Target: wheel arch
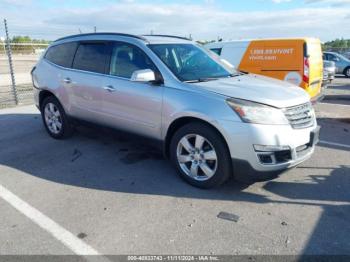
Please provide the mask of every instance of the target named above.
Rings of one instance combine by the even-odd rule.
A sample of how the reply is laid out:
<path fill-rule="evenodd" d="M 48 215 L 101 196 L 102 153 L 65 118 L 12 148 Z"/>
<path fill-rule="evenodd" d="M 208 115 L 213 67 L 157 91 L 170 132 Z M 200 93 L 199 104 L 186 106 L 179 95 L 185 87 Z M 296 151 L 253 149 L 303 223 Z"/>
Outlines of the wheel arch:
<path fill-rule="evenodd" d="M 163 151 L 164 149 L 164 154 L 168 159 L 170 155 L 170 145 L 172 137 L 173 137 L 177 130 L 189 123 L 201 123 L 215 130 L 221 138 L 225 144 L 227 151 L 230 152 L 227 142 L 224 136 L 220 130 L 213 124 L 207 121 L 197 117 L 189 116 L 184 116 L 176 119 L 169 125 L 165 138 L 164 146 Z"/>
<path fill-rule="evenodd" d="M 53 92 L 46 90 L 41 90 L 39 94 L 39 108 L 41 111 L 42 104 L 45 99 L 46 98 L 52 96 L 56 98 L 57 100 L 57 98 Z"/>
<path fill-rule="evenodd" d="M 346 77 L 347 75 L 346 76 L 347 70 L 349 70 L 350 69 L 350 65 L 349 65 L 347 66 L 346 66 L 343 72 L 343 73 Z"/>

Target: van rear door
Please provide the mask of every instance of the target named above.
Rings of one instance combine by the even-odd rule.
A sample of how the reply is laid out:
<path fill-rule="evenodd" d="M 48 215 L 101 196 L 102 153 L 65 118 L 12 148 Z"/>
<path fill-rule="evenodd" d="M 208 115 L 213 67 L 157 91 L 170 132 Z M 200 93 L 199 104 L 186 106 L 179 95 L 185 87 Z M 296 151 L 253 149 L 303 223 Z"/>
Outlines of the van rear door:
<path fill-rule="evenodd" d="M 311 97 L 315 97 L 320 93 L 322 84 L 323 72 L 323 65 L 322 52 L 320 40 L 310 38 L 305 41 L 304 48 L 304 74 L 303 81 L 304 87 Z"/>

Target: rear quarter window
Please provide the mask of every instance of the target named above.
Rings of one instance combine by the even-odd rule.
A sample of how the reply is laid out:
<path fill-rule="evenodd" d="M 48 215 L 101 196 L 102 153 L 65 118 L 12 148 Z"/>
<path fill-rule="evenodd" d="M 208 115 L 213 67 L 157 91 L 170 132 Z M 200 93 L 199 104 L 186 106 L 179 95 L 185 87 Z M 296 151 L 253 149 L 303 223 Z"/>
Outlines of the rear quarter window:
<path fill-rule="evenodd" d="M 69 42 L 71 43 L 66 43 L 53 46 L 49 48 L 45 56 L 45 59 L 57 65 L 69 68 L 72 66 L 72 63 L 76 49 L 78 44 L 75 42 Z"/>
<path fill-rule="evenodd" d="M 73 64 L 73 68 L 86 71 L 100 73 L 105 73 L 106 61 L 107 45 L 104 43 L 81 43 L 78 48 L 75 56 Z"/>

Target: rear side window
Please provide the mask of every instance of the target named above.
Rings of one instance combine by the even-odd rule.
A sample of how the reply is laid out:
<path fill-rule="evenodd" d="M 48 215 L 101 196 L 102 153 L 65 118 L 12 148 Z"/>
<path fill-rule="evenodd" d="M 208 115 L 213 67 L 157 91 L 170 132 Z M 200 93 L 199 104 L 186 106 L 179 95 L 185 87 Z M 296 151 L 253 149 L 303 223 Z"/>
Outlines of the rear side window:
<path fill-rule="evenodd" d="M 99 73 L 105 73 L 107 46 L 105 43 L 81 43 L 78 48 L 74 58 L 73 67 L 75 69 Z"/>
<path fill-rule="evenodd" d="M 210 49 L 210 50 L 220 56 L 222 51 L 222 48 L 212 48 L 214 49 Z"/>
<path fill-rule="evenodd" d="M 73 58 L 77 47 L 77 43 L 75 42 L 71 42 L 69 43 L 65 43 L 50 47 L 45 56 L 45 60 L 46 59 L 55 64 L 65 67 L 70 68 L 72 64 Z"/>

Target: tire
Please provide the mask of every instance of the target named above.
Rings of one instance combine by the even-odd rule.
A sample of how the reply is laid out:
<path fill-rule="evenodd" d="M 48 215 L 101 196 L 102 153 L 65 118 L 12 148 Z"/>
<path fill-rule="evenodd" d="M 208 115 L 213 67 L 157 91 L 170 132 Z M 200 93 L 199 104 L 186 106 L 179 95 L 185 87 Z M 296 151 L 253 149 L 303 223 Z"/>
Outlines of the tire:
<path fill-rule="evenodd" d="M 218 132 L 210 126 L 202 123 L 197 122 L 188 124 L 177 130 L 171 140 L 170 149 L 170 157 L 172 162 L 178 170 L 181 177 L 190 184 L 197 187 L 206 189 L 216 187 L 224 183 L 232 175 L 231 158 L 225 142 Z"/>
<path fill-rule="evenodd" d="M 349 78 L 350 78 L 350 67 L 347 67 L 344 71 L 344 75 Z"/>
<path fill-rule="evenodd" d="M 43 122 L 46 130 L 50 136 L 56 139 L 63 139 L 71 136 L 73 132 L 74 128 L 70 122 L 63 108 L 58 100 L 54 96 L 50 96 L 45 98 L 41 106 L 41 113 Z"/>

